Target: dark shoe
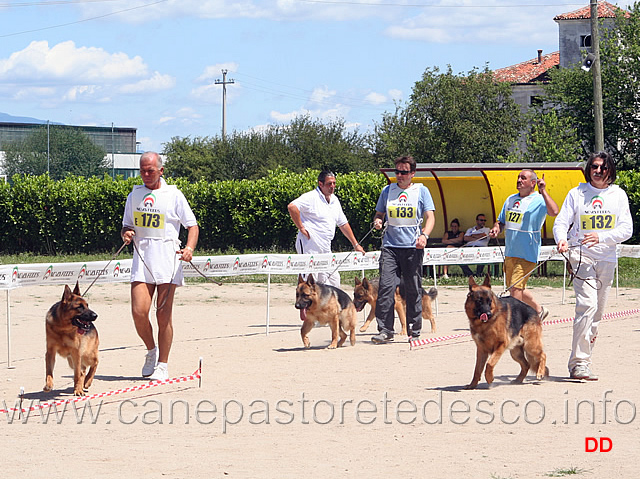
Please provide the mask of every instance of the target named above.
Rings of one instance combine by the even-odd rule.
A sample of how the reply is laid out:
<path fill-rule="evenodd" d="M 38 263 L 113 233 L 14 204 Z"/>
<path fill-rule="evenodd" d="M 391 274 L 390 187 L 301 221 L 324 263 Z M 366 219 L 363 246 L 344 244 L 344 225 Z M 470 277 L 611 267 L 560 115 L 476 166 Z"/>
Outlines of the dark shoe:
<path fill-rule="evenodd" d="M 371 341 L 376 344 L 381 344 L 391 342 L 394 340 L 394 335 L 393 333 L 389 333 L 385 331 L 382 331 L 376 335 L 372 336 Z"/>
<path fill-rule="evenodd" d="M 412 341 L 416 341 L 420 339 L 420 337 L 419 335 L 415 336 L 414 335 L 410 335 L 408 338 L 408 342 L 411 343 Z"/>

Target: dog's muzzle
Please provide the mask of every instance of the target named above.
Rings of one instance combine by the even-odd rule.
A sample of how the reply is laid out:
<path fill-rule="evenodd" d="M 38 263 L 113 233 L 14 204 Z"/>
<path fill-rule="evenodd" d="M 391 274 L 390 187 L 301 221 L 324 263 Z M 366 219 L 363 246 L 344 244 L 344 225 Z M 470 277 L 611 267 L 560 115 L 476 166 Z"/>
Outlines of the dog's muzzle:
<path fill-rule="evenodd" d="M 87 332 L 91 329 L 92 325 L 91 323 L 97 318 L 97 314 L 93 311 L 89 311 L 73 318 L 71 323 L 78 328 L 77 332 L 81 335 Z"/>

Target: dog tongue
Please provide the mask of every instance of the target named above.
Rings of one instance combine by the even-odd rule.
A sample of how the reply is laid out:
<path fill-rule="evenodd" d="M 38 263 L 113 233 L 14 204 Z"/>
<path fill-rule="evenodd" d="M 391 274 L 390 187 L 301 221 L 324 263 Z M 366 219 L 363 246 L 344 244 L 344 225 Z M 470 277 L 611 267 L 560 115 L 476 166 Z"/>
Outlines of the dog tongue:
<path fill-rule="evenodd" d="M 488 319 L 488 317 L 486 313 L 482 313 L 480 317 L 481 321 L 486 322 Z"/>
<path fill-rule="evenodd" d="M 84 335 L 85 331 L 83 329 L 79 328 L 78 327 L 77 331 L 79 335 Z"/>
<path fill-rule="evenodd" d="M 307 319 L 307 310 L 308 309 L 304 308 L 300 310 L 300 318 L 303 322 L 304 321 Z"/>

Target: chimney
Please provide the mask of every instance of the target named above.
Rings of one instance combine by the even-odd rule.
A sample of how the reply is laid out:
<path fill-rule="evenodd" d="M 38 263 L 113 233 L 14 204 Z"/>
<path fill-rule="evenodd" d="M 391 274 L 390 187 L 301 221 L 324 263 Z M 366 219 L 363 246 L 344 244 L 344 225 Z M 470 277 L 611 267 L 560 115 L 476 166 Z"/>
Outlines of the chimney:
<path fill-rule="evenodd" d="M 539 49 L 537 50 L 538 54 L 538 64 L 541 64 L 542 62 L 542 54 L 543 50 L 541 49 Z"/>

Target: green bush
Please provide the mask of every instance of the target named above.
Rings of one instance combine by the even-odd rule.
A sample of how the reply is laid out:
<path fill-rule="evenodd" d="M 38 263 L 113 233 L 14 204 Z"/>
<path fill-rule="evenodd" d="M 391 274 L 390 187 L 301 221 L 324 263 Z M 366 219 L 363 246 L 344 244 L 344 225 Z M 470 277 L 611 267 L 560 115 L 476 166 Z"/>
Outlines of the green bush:
<path fill-rule="evenodd" d="M 44 176 L 15 176 L 10 183 L 0 183 L 0 252 L 4 254 L 28 253 L 52 255 L 82 253 L 86 254 L 112 252 L 118 249 L 122 242 L 119 235 L 126 198 L 134 184 L 140 183 L 140 179 L 126 179 L 69 177 L 56 181 Z M 278 169 L 258 180 L 200 181 L 192 184 L 183 179 L 167 180 L 179 187 L 191 205 L 200 226 L 199 249 L 214 251 L 293 251 L 296 229 L 288 214 L 287 205 L 299 195 L 316 187 L 318 171 L 310 170 L 302 174 Z M 356 237 L 366 249 L 380 248 L 380 241 L 372 235 L 361 241 L 370 230 L 376 202 L 381 190 L 386 184 L 386 178 L 378 173 L 338 174 L 336 192 Z M 640 237 L 640 172 L 624 171 L 618 174 L 618 183 L 628 192 L 634 223 L 634 236 L 629 243 L 637 244 Z M 351 246 L 342 233 L 336 232 L 334 251 L 350 250 Z"/>
<path fill-rule="evenodd" d="M 640 172 L 628 170 L 617 172 L 617 178 L 616 183 L 622 187 L 627 193 L 629 200 L 631 213 L 633 221 L 633 231 L 634 233 L 631 239 L 625 242 L 631 244 L 640 244 Z"/>
<path fill-rule="evenodd" d="M 71 177 L 56 182 L 44 174 L 41 176 L 15 176 L 10 183 L 0 183 L 0 223 L 1 253 L 8 254 L 26 252 L 40 254 L 98 253 L 115 251 L 121 244 L 120 231 L 126 197 L 134 185 L 140 183 L 140 179 L 124 179 Z M 301 194 L 314 188 L 317 184 L 318 171 L 309 170 L 304 175 L 279 169 L 260 179 L 189 183 L 183 179 L 168 179 L 169 183 L 176 184 L 186 196 L 200 224 L 199 248 L 209 250 L 293 250 L 296 229 L 288 214 L 286 205 Z M 336 192 L 357 238 L 362 238 L 369 230 L 377 198 L 386 181 L 382 175 L 373 172 L 338 175 Z M 352 248 L 347 240 L 338 231 L 335 250 Z"/>

